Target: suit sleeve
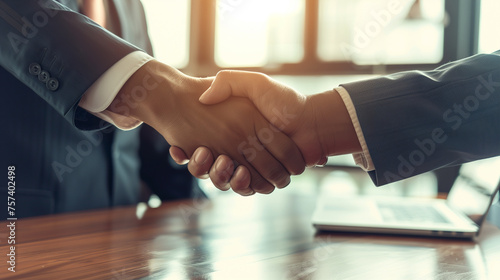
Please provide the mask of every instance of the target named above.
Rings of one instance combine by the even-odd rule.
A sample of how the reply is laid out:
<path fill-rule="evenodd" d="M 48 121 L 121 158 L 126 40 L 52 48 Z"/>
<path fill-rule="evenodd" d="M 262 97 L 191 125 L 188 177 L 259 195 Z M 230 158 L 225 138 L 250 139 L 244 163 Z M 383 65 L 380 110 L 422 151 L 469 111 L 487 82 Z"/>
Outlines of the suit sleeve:
<path fill-rule="evenodd" d="M 369 173 L 375 185 L 383 185 L 442 167 L 456 165 L 476 160 L 500 155 L 500 51 L 490 54 L 482 54 L 446 64 L 434 70 L 425 72 L 417 71 L 399 73 L 369 80 L 341 85 L 348 91 L 353 102 L 375 169 Z"/>
<path fill-rule="evenodd" d="M 126 55 L 138 49 L 99 26 L 86 17 L 52 0 L 32 0 L 28 1 L 8 0 L 0 0 L 0 36 L 5 39 L 0 40 L 0 65 L 11 73 L 48 103 L 60 114 L 71 123 L 80 129 L 89 130 L 101 128 L 108 126 L 98 118 L 78 107 L 78 103 L 88 88 L 108 69 Z"/>

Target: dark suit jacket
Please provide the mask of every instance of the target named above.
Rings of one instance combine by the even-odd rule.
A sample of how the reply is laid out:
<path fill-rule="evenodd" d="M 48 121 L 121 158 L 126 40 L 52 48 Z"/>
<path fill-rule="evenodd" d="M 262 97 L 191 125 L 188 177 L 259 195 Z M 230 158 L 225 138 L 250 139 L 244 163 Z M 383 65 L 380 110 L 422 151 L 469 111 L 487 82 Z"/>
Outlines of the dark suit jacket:
<path fill-rule="evenodd" d="M 354 104 L 369 151 L 376 169 L 369 174 L 378 186 L 442 167 L 455 165 L 479 159 L 500 155 L 500 50 L 492 54 L 481 54 L 447 64 L 434 70 L 425 72 L 417 71 L 406 72 L 343 85 L 348 91 Z"/>
<path fill-rule="evenodd" d="M 80 108 L 77 104 L 86 90 L 112 65 L 129 53 L 141 49 L 147 52 L 152 52 L 147 32 L 143 9 L 140 1 L 130 0 L 108 1 L 108 22 L 112 30 L 124 40 L 101 28 L 77 12 L 77 1 L 27 0 L 0 0 L 0 67 L 1 98 L 0 113 L 6 124 L 0 142 L 0 166 L 6 177 L 8 166 L 16 166 L 16 216 L 21 217 L 137 203 L 139 198 L 140 172 L 144 175 L 144 179 L 163 199 L 188 197 L 194 180 L 186 171 L 173 169 L 168 161 L 168 146 L 162 137 L 146 126 L 129 132 L 120 131 Z M 7 187 L 5 183 L 0 189 L 0 209 L 6 209 Z M 6 210 L 2 210 L 0 216 L 5 218 Z M 145 159 L 141 166 L 140 155 Z"/>

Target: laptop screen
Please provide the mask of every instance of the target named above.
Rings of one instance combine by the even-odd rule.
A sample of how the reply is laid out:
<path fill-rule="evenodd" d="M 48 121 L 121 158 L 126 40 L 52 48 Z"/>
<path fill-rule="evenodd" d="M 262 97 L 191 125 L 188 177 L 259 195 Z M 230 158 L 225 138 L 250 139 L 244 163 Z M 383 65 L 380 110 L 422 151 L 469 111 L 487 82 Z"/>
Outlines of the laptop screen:
<path fill-rule="evenodd" d="M 464 164 L 461 168 L 458 176 L 448 196 L 447 203 L 453 208 L 459 210 L 464 213 L 477 224 L 480 225 L 484 220 L 486 212 L 490 206 L 494 197 L 497 195 L 500 178 L 500 157 L 494 157 Z"/>

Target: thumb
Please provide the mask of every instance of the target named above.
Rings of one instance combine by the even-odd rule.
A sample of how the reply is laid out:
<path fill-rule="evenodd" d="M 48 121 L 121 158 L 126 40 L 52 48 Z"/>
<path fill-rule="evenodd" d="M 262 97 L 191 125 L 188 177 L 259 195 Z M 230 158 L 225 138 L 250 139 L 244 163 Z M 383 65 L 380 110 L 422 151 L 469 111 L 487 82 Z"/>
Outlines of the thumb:
<path fill-rule="evenodd" d="M 246 97 L 251 99 L 253 92 L 254 86 L 253 82 L 255 77 L 260 74 L 257 73 L 241 71 L 223 70 L 218 73 L 211 85 L 200 97 L 199 100 L 202 104 L 210 105 L 219 103 L 227 99 L 232 96 Z"/>

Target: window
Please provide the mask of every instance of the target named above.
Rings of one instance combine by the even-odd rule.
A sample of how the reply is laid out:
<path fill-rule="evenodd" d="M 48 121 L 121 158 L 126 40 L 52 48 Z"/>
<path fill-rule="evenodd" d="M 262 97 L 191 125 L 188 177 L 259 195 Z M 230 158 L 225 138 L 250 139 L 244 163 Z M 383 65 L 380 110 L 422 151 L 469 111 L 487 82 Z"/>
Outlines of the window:
<path fill-rule="evenodd" d="M 329 0 L 321 0 L 319 7 L 319 37 L 318 52 L 321 59 L 327 61 L 352 61 L 357 64 L 413 64 L 436 63 L 441 61 L 443 54 L 443 44 L 445 20 L 444 0 L 353 0 L 349 1 Z"/>
<path fill-rule="evenodd" d="M 432 69 L 445 62 L 472 55 L 477 52 L 479 23 L 479 0 L 459 1 L 451 0 L 273 0 L 143 0 L 148 18 L 149 30 L 156 56 L 161 60 L 178 68 L 188 74 L 200 76 L 211 75 L 225 68 L 263 72 L 276 75 L 380 74 L 411 69 Z M 481 50 L 494 48 L 500 43 L 490 22 L 496 22 L 497 0 L 483 0 L 484 19 L 481 26 Z"/>
<path fill-rule="evenodd" d="M 189 50 L 190 6 L 190 1 L 184 0 L 142 0 L 146 14 L 148 29 L 151 39 L 155 56 L 159 60 L 178 68 L 182 68 L 188 65 L 189 59 Z"/>
<path fill-rule="evenodd" d="M 496 51 L 500 49 L 500 36 L 498 36 L 498 26 L 500 26 L 500 17 L 498 17 L 498 13 L 500 10 L 500 1 L 496 0 L 482 0 L 481 3 L 480 36 L 479 34 L 479 51 L 485 53 L 490 53 Z"/>
<path fill-rule="evenodd" d="M 303 57 L 303 46 L 304 8 L 305 4 L 303 0 L 255 0 L 251 1 L 239 1 L 241 5 L 235 5 L 232 10 L 217 8 L 216 21 L 215 44 L 215 58 L 217 65 L 224 67 L 239 67 L 243 66 L 256 67 L 277 63 L 296 63 L 301 61 Z M 226 0 L 218 0 L 218 7 L 222 6 Z"/>

